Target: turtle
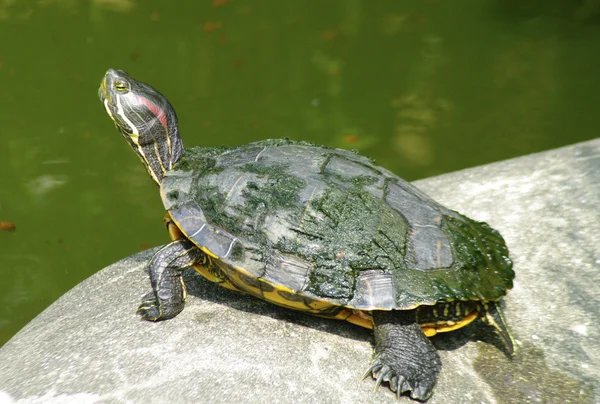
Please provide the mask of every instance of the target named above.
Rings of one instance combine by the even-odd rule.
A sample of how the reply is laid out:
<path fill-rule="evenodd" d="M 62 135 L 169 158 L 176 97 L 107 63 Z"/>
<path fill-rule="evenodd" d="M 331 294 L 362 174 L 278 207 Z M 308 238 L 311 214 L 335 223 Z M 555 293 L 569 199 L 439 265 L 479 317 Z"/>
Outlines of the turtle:
<path fill-rule="evenodd" d="M 152 291 L 144 296 L 137 312 L 144 320 L 159 321 L 173 318 L 183 310 L 187 291 L 181 273 L 190 266 L 210 281 L 231 290 L 242 292 L 284 307 L 322 317 L 343 320 L 373 330 L 374 340 L 373 359 L 364 377 L 373 376 L 376 387 L 385 382 L 398 397 L 405 392 L 420 402 L 430 398 L 441 370 L 440 356 L 428 337 L 463 327 L 477 320 L 492 327 L 511 356 L 515 347 L 499 302 L 512 286 L 515 275 L 506 243 L 500 233 L 484 222 L 476 221 L 443 206 L 411 184 L 357 152 L 288 139 L 268 139 L 239 146 L 217 147 L 196 147 L 184 149 L 174 108 L 160 92 L 120 70 L 108 69 L 101 83 L 98 96 L 116 127 L 142 161 L 149 175 L 160 186 L 160 195 L 166 211 L 164 221 L 172 241 L 158 249 L 147 263 Z"/>

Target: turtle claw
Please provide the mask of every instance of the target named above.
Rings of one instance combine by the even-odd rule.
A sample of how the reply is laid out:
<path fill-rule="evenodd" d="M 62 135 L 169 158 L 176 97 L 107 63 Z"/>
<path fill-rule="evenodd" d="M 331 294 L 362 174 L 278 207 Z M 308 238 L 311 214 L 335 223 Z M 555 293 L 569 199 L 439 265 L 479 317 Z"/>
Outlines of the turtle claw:
<path fill-rule="evenodd" d="M 152 321 L 158 321 L 160 316 L 160 313 L 157 307 L 150 307 L 140 306 L 136 312 L 136 314 L 140 315 L 143 320 Z"/>
<path fill-rule="evenodd" d="M 377 374 L 381 368 L 381 366 L 380 364 L 377 368 L 374 363 L 373 363 L 365 372 L 363 375 L 361 380 L 363 381 L 369 376 Z"/>
<path fill-rule="evenodd" d="M 374 391 L 377 391 L 383 381 L 387 381 L 389 380 L 385 380 L 388 373 L 388 367 L 386 366 L 384 366 L 378 373 L 375 384 Z"/>
<path fill-rule="evenodd" d="M 410 390 L 410 386 L 408 384 L 406 378 L 402 375 L 397 376 L 399 377 L 392 379 L 394 380 L 395 390 L 392 390 L 397 392 L 397 396 L 400 397 L 401 393 Z"/>
<path fill-rule="evenodd" d="M 420 385 L 419 385 L 415 387 L 417 388 L 412 389 L 412 393 L 413 392 L 410 396 L 414 398 L 417 397 L 423 397 L 427 395 L 427 390 L 426 386 Z M 414 394 L 415 397 L 412 396 Z"/>
<path fill-rule="evenodd" d="M 435 380 L 420 378 L 418 372 L 412 372 L 411 369 L 396 369 L 392 366 L 386 364 L 378 356 L 367 371 L 365 376 L 371 374 L 375 381 L 375 389 L 376 391 L 383 382 L 388 382 L 390 390 L 396 393 L 398 399 L 404 393 L 410 391 L 410 398 L 422 401 L 428 400 L 432 393 L 435 382 Z"/>
<path fill-rule="evenodd" d="M 157 300 L 153 292 L 150 292 L 142 297 L 142 302 L 138 308 L 136 314 L 140 315 L 143 320 L 152 321 L 156 321 L 160 319 L 161 314 L 160 309 L 160 305 Z"/>
<path fill-rule="evenodd" d="M 136 314 L 140 315 L 143 320 L 152 321 L 159 321 L 169 319 L 174 317 L 182 311 L 184 307 L 184 301 L 174 302 L 167 301 L 169 300 L 157 298 L 153 291 L 142 297 L 142 301 L 136 312 Z"/>

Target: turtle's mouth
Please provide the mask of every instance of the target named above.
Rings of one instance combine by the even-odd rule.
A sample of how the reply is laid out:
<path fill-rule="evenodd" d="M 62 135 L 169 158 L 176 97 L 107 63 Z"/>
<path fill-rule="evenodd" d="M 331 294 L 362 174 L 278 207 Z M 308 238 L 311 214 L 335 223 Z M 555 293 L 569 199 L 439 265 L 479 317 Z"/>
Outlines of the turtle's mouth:
<path fill-rule="evenodd" d="M 106 95 L 105 80 L 103 80 L 98 90 L 98 96 L 100 100 L 104 103 L 105 99 L 106 99 Z"/>
<path fill-rule="evenodd" d="M 115 121 L 115 116 L 114 118 L 113 111 L 114 107 L 112 101 L 111 103 L 112 98 L 107 90 L 106 85 L 106 78 L 102 83 L 98 91 L 98 95 L 107 113 L 112 120 Z"/>
<path fill-rule="evenodd" d="M 108 72 L 104 77 L 102 81 L 98 90 L 98 96 L 101 101 L 105 104 L 107 99 L 109 101 L 112 97 L 110 96 L 109 87 L 110 85 Z"/>
<path fill-rule="evenodd" d="M 106 73 L 102 81 L 98 90 L 98 96 L 104 106 L 107 113 L 112 120 L 117 124 L 115 117 L 116 108 L 114 95 L 112 89 L 114 78 L 110 68 Z"/>

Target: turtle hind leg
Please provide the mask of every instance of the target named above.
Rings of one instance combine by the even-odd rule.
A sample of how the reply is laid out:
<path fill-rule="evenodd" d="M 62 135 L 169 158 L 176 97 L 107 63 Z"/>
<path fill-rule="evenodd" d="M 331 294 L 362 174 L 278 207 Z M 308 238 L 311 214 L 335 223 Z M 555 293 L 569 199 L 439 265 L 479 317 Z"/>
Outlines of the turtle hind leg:
<path fill-rule="evenodd" d="M 173 318 L 183 310 L 186 292 L 182 277 L 182 270 L 202 260 L 203 254 L 195 245 L 186 239 L 179 239 L 164 246 L 154 254 L 149 263 L 149 275 L 153 291 L 144 296 L 137 312 L 144 320 L 157 321 Z"/>
<path fill-rule="evenodd" d="M 375 342 L 374 359 L 365 376 L 371 373 L 376 379 L 376 387 L 383 382 L 388 382 L 391 390 L 399 396 L 404 392 L 409 391 L 411 398 L 423 401 L 427 400 L 431 395 L 441 368 L 441 361 L 435 348 L 422 331 L 416 320 L 416 315 L 414 310 L 408 311 L 372 311 Z"/>

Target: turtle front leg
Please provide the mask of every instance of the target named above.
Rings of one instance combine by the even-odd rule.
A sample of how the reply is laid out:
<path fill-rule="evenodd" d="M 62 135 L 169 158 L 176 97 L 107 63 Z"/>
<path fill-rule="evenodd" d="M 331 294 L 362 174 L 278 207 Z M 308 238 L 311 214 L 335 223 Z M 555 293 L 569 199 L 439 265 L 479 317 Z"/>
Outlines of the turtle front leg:
<path fill-rule="evenodd" d="M 411 398 L 424 401 L 428 399 L 431 395 L 439 373 L 441 369 L 441 361 L 435 348 L 422 331 L 416 320 L 415 310 L 407 311 L 372 311 L 375 342 L 374 359 L 365 376 L 371 373 L 376 379 L 376 387 L 383 382 L 388 382 L 391 390 L 396 392 L 399 397 L 403 392 L 410 391 Z"/>
<path fill-rule="evenodd" d="M 186 291 L 182 276 L 182 270 L 198 262 L 202 262 L 203 254 L 195 245 L 186 239 L 178 239 L 164 246 L 154 254 L 149 263 L 149 272 L 151 284 L 153 291 L 144 296 L 137 312 L 144 320 L 157 321 L 173 318 L 183 310 Z"/>

